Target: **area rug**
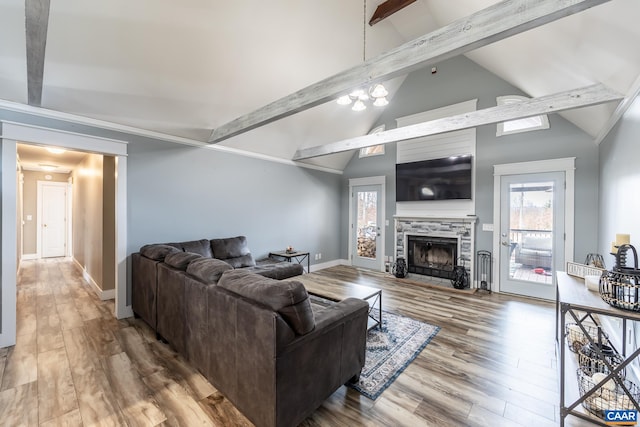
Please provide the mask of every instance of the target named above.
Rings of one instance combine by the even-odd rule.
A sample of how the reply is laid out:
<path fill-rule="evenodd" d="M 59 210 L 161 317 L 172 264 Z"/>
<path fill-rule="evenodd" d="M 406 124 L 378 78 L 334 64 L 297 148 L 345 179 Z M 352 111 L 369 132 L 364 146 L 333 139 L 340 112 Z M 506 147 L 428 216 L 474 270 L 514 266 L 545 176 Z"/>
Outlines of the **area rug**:
<path fill-rule="evenodd" d="M 404 370 L 421 352 L 439 331 L 440 327 L 431 325 L 411 318 L 391 313 L 382 310 L 382 328 L 376 327 L 368 331 L 365 364 L 358 382 L 353 384 L 346 384 L 374 401 Z M 378 310 L 373 308 L 372 313 L 373 317 L 378 318 Z"/>

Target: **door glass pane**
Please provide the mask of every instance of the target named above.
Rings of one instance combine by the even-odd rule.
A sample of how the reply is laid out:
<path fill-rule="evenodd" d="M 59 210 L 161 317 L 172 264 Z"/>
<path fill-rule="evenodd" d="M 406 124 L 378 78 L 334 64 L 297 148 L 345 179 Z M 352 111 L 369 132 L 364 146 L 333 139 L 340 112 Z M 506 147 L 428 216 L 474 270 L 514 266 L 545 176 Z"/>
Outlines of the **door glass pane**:
<path fill-rule="evenodd" d="M 376 259 L 377 215 L 377 191 L 358 191 L 356 196 L 357 200 L 357 256 L 367 258 Z"/>
<path fill-rule="evenodd" d="M 510 213 L 509 217 L 510 243 L 510 250 L 509 275 L 511 279 L 550 284 L 552 283 L 553 269 L 553 221 L 554 181 L 510 184 Z"/>

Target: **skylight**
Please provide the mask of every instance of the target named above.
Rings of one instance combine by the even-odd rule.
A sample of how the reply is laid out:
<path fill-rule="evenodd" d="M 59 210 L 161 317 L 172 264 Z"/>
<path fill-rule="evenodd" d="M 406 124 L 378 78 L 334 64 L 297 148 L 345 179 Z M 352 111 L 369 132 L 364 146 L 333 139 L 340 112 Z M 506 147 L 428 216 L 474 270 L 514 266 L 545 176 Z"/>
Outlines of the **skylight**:
<path fill-rule="evenodd" d="M 497 123 L 497 127 L 496 136 L 500 136 L 536 130 L 547 129 L 549 128 L 549 123 L 547 115 L 540 115 L 527 118 Z M 514 95 L 510 95 L 508 96 L 502 96 L 496 98 L 498 106 L 522 102 L 530 98 Z"/>

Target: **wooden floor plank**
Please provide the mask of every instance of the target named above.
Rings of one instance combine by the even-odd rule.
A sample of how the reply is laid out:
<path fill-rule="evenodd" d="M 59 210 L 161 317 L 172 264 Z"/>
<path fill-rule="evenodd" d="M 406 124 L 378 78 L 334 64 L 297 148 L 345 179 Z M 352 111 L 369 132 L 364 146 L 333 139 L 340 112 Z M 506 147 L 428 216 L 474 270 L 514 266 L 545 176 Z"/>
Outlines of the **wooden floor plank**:
<path fill-rule="evenodd" d="M 240 427 L 251 427 L 254 425 L 228 401 L 223 395 L 216 391 L 216 392 L 198 402 L 199 405 L 208 416 L 214 426 L 218 426 L 223 427 L 229 425 Z"/>
<path fill-rule="evenodd" d="M 83 426 L 83 420 L 79 411 L 80 410 L 74 410 L 65 414 L 47 421 L 40 424 L 40 427 L 78 427 Z"/>
<path fill-rule="evenodd" d="M 210 421 L 209 417 L 205 412 L 184 388 L 167 376 L 164 371 L 159 371 L 142 379 L 150 389 L 155 391 L 154 397 L 158 402 L 167 418 L 167 423 L 171 425 L 182 426 L 186 426 L 207 425 Z"/>
<path fill-rule="evenodd" d="M 0 424 L 8 426 L 34 426 L 38 425 L 38 390 L 36 381 L 20 385 L 0 392 Z"/>
<path fill-rule="evenodd" d="M 104 322 L 99 317 L 88 320 L 85 320 L 84 325 L 85 335 L 93 347 L 96 354 L 103 356 L 109 356 L 121 353 L 122 349 L 114 334 L 113 328 Z"/>
<path fill-rule="evenodd" d="M 98 426 L 116 426 L 125 424 L 124 418 L 110 384 L 98 360 L 98 356 L 93 350 L 85 336 L 82 328 L 64 331 L 64 339 L 67 350 L 78 401 L 78 405 L 85 425 Z"/>
<path fill-rule="evenodd" d="M 173 380 L 177 382 L 184 388 L 189 391 L 195 400 L 199 401 L 215 393 L 216 389 L 206 380 L 204 376 L 188 363 L 183 357 L 179 355 L 166 344 L 158 340 L 155 340 L 147 344 L 150 350 L 154 355 L 156 362 L 160 364 L 164 368 L 166 375 L 170 375 Z M 144 333 L 140 335 L 144 337 Z M 141 330 L 136 328 L 139 332 Z"/>
<path fill-rule="evenodd" d="M 154 354 L 150 349 L 148 344 L 137 330 L 133 327 L 118 329 L 114 333 L 122 349 L 129 357 L 133 365 L 139 373 L 141 377 L 146 377 L 155 373 L 164 368 L 156 362 L 156 358 Z"/>
<path fill-rule="evenodd" d="M 75 389 L 65 348 L 61 348 L 38 354 L 38 405 L 39 421 L 41 422 L 56 418 L 78 408 Z"/>
<path fill-rule="evenodd" d="M 62 335 L 62 331 L 60 325 L 60 320 L 56 311 L 54 313 L 46 315 L 37 315 L 37 341 L 38 353 L 48 352 L 48 351 L 65 347 Z"/>
<path fill-rule="evenodd" d="M 9 349 L 2 380 L 1 390 L 5 390 L 36 381 L 38 377 L 37 348 L 36 332 L 17 336 L 16 345 Z"/>
<path fill-rule="evenodd" d="M 155 393 L 146 386 L 132 364 L 126 353 L 123 352 L 110 356 L 105 359 L 106 373 L 110 384 L 113 389 L 120 408 L 123 412 L 128 424 L 132 426 L 154 426 L 166 420 L 166 416 L 159 408 L 157 401 L 153 396 Z"/>

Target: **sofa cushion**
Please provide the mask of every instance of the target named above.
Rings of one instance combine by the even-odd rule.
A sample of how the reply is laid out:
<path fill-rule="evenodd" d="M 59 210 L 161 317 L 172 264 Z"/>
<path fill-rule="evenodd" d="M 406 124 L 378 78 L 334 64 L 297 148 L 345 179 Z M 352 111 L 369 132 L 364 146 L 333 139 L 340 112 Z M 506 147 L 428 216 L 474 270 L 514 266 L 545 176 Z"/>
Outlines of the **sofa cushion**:
<path fill-rule="evenodd" d="M 522 249 L 527 249 L 541 251 L 546 251 L 549 256 L 552 249 L 552 241 L 551 237 L 540 237 L 528 236 L 523 238 Z"/>
<path fill-rule="evenodd" d="M 210 243 L 208 239 L 197 240 L 184 242 L 179 243 L 179 244 L 184 252 L 189 252 L 199 254 L 204 257 L 212 258 L 213 256 Z"/>
<path fill-rule="evenodd" d="M 240 270 L 235 270 L 224 273 L 218 282 L 218 286 L 249 299 L 262 304 L 279 313 L 296 334 L 303 335 L 312 331 L 315 326 L 315 320 L 308 294 L 302 283 L 295 281 L 280 281 Z"/>
<path fill-rule="evenodd" d="M 158 261 L 163 261 L 168 254 L 176 252 L 179 252 L 179 249 L 173 246 L 164 244 L 150 244 L 144 246 L 140 248 L 140 253 L 147 258 Z"/>
<path fill-rule="evenodd" d="M 186 272 L 206 283 L 213 283 L 217 282 L 225 271 L 234 269 L 230 265 L 223 261 L 212 258 L 202 258 L 191 261 L 187 267 Z"/>
<path fill-rule="evenodd" d="M 211 239 L 211 248 L 214 258 L 223 260 L 233 266 L 234 268 L 249 267 L 255 266 L 255 261 L 252 256 L 248 247 L 246 236 L 231 237 L 233 238 L 215 239 Z"/>
<path fill-rule="evenodd" d="M 301 264 L 283 261 L 281 262 L 275 262 L 271 263 L 257 262 L 257 265 L 253 267 L 248 267 L 245 271 L 258 274 L 270 278 L 279 280 L 286 279 L 303 274 L 304 270 Z"/>
<path fill-rule="evenodd" d="M 164 262 L 168 265 L 177 269 L 186 270 L 187 267 L 193 260 L 203 258 L 200 254 L 189 252 L 175 252 L 169 254 L 165 257 Z"/>

